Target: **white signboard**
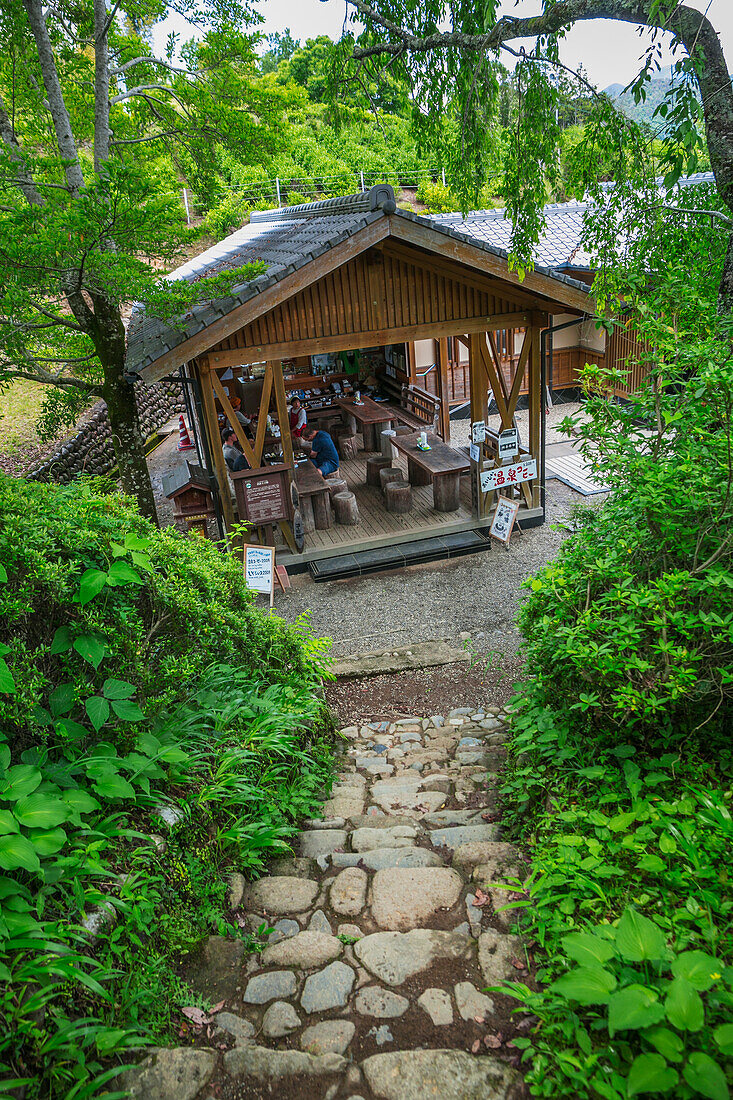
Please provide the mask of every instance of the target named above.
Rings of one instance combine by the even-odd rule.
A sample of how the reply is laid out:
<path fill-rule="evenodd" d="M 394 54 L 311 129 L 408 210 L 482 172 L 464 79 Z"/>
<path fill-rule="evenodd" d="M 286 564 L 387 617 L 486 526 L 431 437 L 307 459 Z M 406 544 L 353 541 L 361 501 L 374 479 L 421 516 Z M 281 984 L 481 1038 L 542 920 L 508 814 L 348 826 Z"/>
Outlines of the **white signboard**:
<path fill-rule="evenodd" d="M 481 451 L 479 446 L 473 443 L 469 444 L 469 453 L 471 462 L 479 463 L 481 459 Z"/>
<path fill-rule="evenodd" d="M 508 546 L 514 524 L 519 508 L 519 502 L 499 495 L 490 530 L 490 535 Z"/>
<path fill-rule="evenodd" d="M 500 431 L 498 439 L 498 452 L 500 460 L 513 457 L 519 453 L 518 437 L 518 433 L 517 429 L 513 427 Z"/>
<path fill-rule="evenodd" d="M 482 420 L 481 422 L 472 422 L 472 440 L 474 444 L 479 444 L 484 442 L 486 437 L 486 425 Z"/>
<path fill-rule="evenodd" d="M 481 473 L 480 478 L 482 492 L 488 492 L 496 489 L 518 484 L 535 479 L 537 475 L 537 464 L 535 459 L 529 458 L 523 462 L 488 470 Z"/>
<path fill-rule="evenodd" d="M 274 592 L 275 552 L 274 547 L 261 546 L 246 544 L 244 548 L 244 574 L 246 586 L 259 593 L 270 595 L 271 603 Z"/>

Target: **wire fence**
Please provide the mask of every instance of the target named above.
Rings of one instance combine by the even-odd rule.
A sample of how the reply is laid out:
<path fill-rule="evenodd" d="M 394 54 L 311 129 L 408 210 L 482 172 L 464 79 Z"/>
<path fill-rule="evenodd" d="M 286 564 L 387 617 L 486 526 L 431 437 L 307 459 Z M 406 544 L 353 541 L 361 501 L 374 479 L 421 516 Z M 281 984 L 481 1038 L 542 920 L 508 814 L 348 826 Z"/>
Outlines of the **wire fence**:
<path fill-rule="evenodd" d="M 318 176 L 277 176 L 273 178 L 255 181 L 245 187 L 225 186 L 223 191 L 250 208 L 276 208 L 365 190 L 380 183 L 390 183 L 397 188 L 418 188 L 421 183 L 429 182 L 446 184 L 445 170 L 438 165 L 428 165 L 404 172 L 377 170 L 347 169 L 342 172 Z M 208 207 L 185 187 L 181 195 L 188 218 L 205 213 Z"/>

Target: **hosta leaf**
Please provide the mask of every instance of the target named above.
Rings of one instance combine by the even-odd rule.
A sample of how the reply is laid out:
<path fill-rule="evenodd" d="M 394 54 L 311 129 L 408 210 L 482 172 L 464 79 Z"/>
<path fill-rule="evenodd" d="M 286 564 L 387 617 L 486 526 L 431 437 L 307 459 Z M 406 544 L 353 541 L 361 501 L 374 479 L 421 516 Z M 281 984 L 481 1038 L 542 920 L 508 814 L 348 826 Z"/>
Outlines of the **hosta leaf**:
<path fill-rule="evenodd" d="M 85 708 L 88 716 L 94 727 L 98 731 L 108 719 L 110 714 L 110 706 L 107 700 L 99 696 L 92 696 L 85 701 Z"/>
<path fill-rule="evenodd" d="M 37 854 L 31 842 L 23 834 L 17 833 L 0 837 L 0 868 L 7 870 L 13 870 L 24 869 L 32 872 L 40 870 L 40 862 Z"/>
<path fill-rule="evenodd" d="M 13 695 L 16 691 L 16 686 L 14 678 L 7 663 L 4 658 L 0 657 L 0 692 Z"/>
<path fill-rule="evenodd" d="M 136 690 L 135 686 L 124 681 L 112 678 L 107 678 L 104 683 L 102 689 L 103 696 L 109 700 L 122 700 L 127 699 L 134 695 Z"/>
<path fill-rule="evenodd" d="M 724 1055 L 729 1056 L 733 1056 L 733 1023 L 731 1024 L 725 1024 L 717 1027 L 713 1033 L 713 1037 L 716 1044 Z"/>
<path fill-rule="evenodd" d="M 583 1005 L 596 1004 L 606 1004 L 617 983 L 614 975 L 600 966 L 586 967 L 581 966 L 557 979 L 549 988 L 553 992 L 562 995 Z"/>
<path fill-rule="evenodd" d="M 32 793 L 41 784 L 42 776 L 41 771 L 33 765 L 27 764 L 19 764 L 11 767 L 0 780 L 0 797 L 9 801 L 16 801 Z"/>
<path fill-rule="evenodd" d="M 112 709 L 118 718 L 124 721 L 129 721 L 133 722 L 141 720 L 144 716 L 142 711 L 137 704 L 129 700 L 113 700 L 111 704 Z"/>
<path fill-rule="evenodd" d="M 572 959 L 582 965 L 593 966 L 599 963 L 603 963 L 614 957 L 616 953 L 613 943 L 588 932 L 577 932 L 568 934 L 562 938 L 562 943 L 565 954 Z"/>
<path fill-rule="evenodd" d="M 71 646 L 71 639 L 69 626 L 65 625 L 60 627 L 55 631 L 50 650 L 51 655 L 59 654 L 67 651 Z"/>
<path fill-rule="evenodd" d="M 49 830 L 34 830 L 29 836 L 35 850 L 40 857 L 46 857 L 56 854 L 64 845 L 67 839 L 65 831 L 60 828 Z"/>
<path fill-rule="evenodd" d="M 10 810 L 0 810 L 0 835 L 5 835 L 11 833 L 19 832 L 19 827 L 14 815 Z"/>
<path fill-rule="evenodd" d="M 653 854 L 649 854 L 642 858 L 637 865 L 640 870 L 652 873 L 658 873 L 665 870 L 666 866 L 664 862 L 660 857 Z"/>
<path fill-rule="evenodd" d="M 676 958 L 672 964 L 672 972 L 674 976 L 685 978 L 697 991 L 705 991 L 711 988 L 717 979 L 711 975 L 721 973 L 721 965 L 711 956 L 701 951 L 694 950 L 685 952 Z"/>
<path fill-rule="evenodd" d="M 703 1003 L 699 995 L 692 985 L 684 977 L 677 977 L 671 983 L 665 999 L 665 1005 L 668 1021 L 675 1027 L 681 1030 L 697 1031 L 702 1028 L 704 1021 L 704 1012 Z"/>
<path fill-rule="evenodd" d="M 82 606 L 89 602 L 98 595 L 107 582 L 107 573 L 101 570 L 94 568 L 88 568 L 82 575 L 80 579 L 79 598 L 79 602 Z"/>
<path fill-rule="evenodd" d="M 680 1036 L 668 1028 L 664 1027 L 655 1027 L 645 1031 L 644 1036 L 667 1061 L 678 1062 L 682 1060 L 684 1048 L 684 1042 Z"/>
<path fill-rule="evenodd" d="M 656 991 L 635 983 L 611 995 L 609 1002 L 608 1022 L 609 1032 L 612 1037 L 619 1031 L 649 1027 L 661 1022 L 665 1016 L 664 1008 L 659 1003 Z"/>
<path fill-rule="evenodd" d="M 631 1066 L 627 1080 L 627 1095 L 631 1097 L 643 1093 L 663 1093 L 668 1091 L 678 1083 L 678 1075 L 676 1071 L 667 1065 L 664 1059 L 658 1054 L 643 1054 L 636 1057 Z"/>
<path fill-rule="evenodd" d="M 88 635 L 84 634 L 76 638 L 73 643 L 73 648 L 79 655 L 96 669 L 98 668 L 105 654 L 105 648 L 98 638 L 93 635 Z"/>
<path fill-rule="evenodd" d="M 6 570 L 4 566 L 0 563 L 0 583 L 7 583 L 8 579 L 8 575 Z"/>
<path fill-rule="evenodd" d="M 49 798 L 46 794 L 37 793 L 20 800 L 15 807 L 15 814 L 21 825 L 30 828 L 51 829 L 67 820 L 70 815 L 69 807 L 60 799 Z"/>
<path fill-rule="evenodd" d="M 618 924 L 616 938 L 616 946 L 620 955 L 625 959 L 631 961 L 655 960 L 663 957 L 666 951 L 666 941 L 664 935 L 657 925 L 632 908 L 627 908 Z"/>
<path fill-rule="evenodd" d="M 81 789 L 65 790 L 61 796 L 62 800 L 76 813 L 83 814 L 91 812 L 99 808 L 99 802 L 87 791 Z"/>
<path fill-rule="evenodd" d="M 707 1054 L 700 1052 L 691 1053 L 688 1063 L 683 1067 L 682 1074 L 687 1084 L 709 1100 L 729 1100 L 730 1094 L 724 1073 L 718 1064 Z"/>
<path fill-rule="evenodd" d="M 135 797 L 135 791 L 131 784 L 117 772 L 110 769 L 98 775 L 93 784 L 96 791 L 105 798 L 122 798 Z"/>

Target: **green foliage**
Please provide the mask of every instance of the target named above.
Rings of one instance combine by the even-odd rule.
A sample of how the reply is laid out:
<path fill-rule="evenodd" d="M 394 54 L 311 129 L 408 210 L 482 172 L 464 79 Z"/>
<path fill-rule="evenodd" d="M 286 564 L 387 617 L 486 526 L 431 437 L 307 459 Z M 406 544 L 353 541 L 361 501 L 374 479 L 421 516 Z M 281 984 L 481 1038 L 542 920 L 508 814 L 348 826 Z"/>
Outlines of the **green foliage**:
<path fill-rule="evenodd" d="M 202 228 L 209 234 L 218 240 L 226 236 L 243 225 L 249 213 L 249 206 L 234 194 L 228 194 L 208 211 L 202 223 Z"/>
<path fill-rule="evenodd" d="M 441 213 L 455 211 L 458 207 L 457 199 L 450 189 L 439 181 L 423 180 L 416 191 L 416 200 L 425 205 L 428 213 Z"/>
<path fill-rule="evenodd" d="M 257 872 L 269 854 L 285 851 L 300 818 L 314 815 L 330 773 L 330 755 L 323 738 L 323 643 L 310 637 L 305 621 L 293 629 L 255 609 L 237 563 L 207 542 L 158 531 L 139 517 L 127 501 L 85 484 L 74 490 L 1 480 L 0 611 L 3 631 L 0 706 L 0 1003 L 0 1081 L 32 1085 L 37 1096 L 89 1096 L 105 1082 L 109 1058 L 130 1046 L 166 1036 L 192 995 L 178 976 L 179 961 L 209 932 L 231 933 L 222 913 L 226 866 Z M 163 845 L 149 835 L 163 828 L 168 835 Z M 93 925 L 95 953 L 86 950 Z"/>

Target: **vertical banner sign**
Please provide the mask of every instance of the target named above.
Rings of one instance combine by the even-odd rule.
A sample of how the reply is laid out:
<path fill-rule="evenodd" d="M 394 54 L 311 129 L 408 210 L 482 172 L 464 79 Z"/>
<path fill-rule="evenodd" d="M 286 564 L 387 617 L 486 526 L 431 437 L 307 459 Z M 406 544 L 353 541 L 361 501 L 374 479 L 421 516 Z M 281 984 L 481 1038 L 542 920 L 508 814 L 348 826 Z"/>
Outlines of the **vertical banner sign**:
<path fill-rule="evenodd" d="M 481 490 L 487 492 L 507 486 L 515 485 L 535 479 L 537 475 L 537 464 L 535 459 L 529 458 L 523 462 L 485 471 L 480 474 Z"/>
<path fill-rule="evenodd" d="M 499 495 L 490 530 L 490 536 L 498 540 L 508 547 L 512 531 L 519 509 L 519 502 Z"/>
<path fill-rule="evenodd" d="M 275 565 L 275 547 L 245 544 L 243 549 L 244 561 L 244 577 L 247 587 L 261 594 L 269 595 L 271 608 L 273 606 Z"/>
<path fill-rule="evenodd" d="M 498 455 L 500 462 L 514 457 L 519 453 L 518 430 L 514 427 L 500 431 L 498 439 Z"/>
<path fill-rule="evenodd" d="M 472 423 L 472 431 L 471 435 L 473 444 L 480 444 L 484 442 L 486 437 L 486 426 L 485 422 L 481 421 Z"/>

